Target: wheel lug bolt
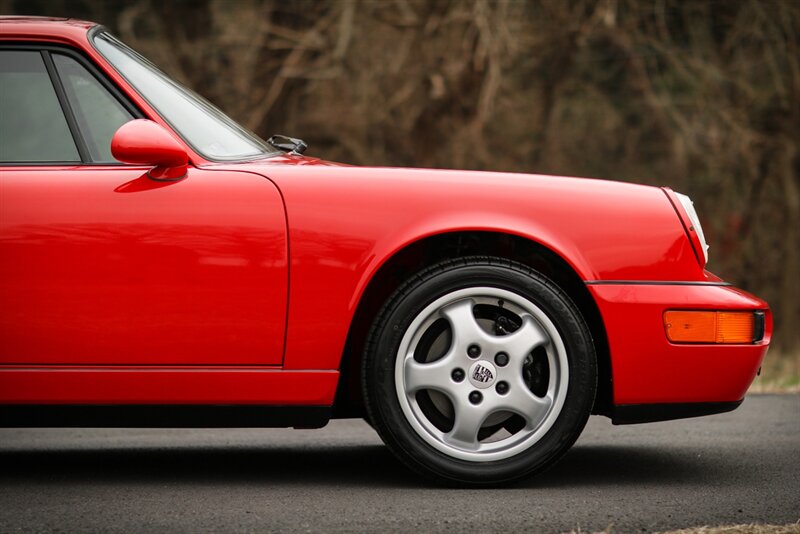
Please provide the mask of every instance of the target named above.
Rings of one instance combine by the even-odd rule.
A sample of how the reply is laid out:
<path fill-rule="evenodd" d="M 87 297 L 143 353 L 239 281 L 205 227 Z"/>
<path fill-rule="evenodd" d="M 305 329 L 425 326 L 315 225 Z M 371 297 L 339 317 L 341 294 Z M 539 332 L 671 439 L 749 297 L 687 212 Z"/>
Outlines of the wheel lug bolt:
<path fill-rule="evenodd" d="M 483 396 L 482 395 L 479 391 L 472 391 L 469 395 L 469 401 L 473 404 L 477 405 L 478 404 L 482 401 Z"/>
<path fill-rule="evenodd" d="M 460 382 L 464 380 L 465 376 L 465 372 L 461 369 L 457 368 L 452 371 L 451 375 L 452 379 L 456 382 Z"/>
<path fill-rule="evenodd" d="M 481 348 L 477 345 L 473 344 L 468 347 L 467 352 L 468 356 L 472 358 L 476 358 L 480 356 L 481 352 Z"/>
<path fill-rule="evenodd" d="M 496 384 L 496 392 L 501 395 L 503 395 L 507 393 L 509 389 L 509 387 L 508 383 L 504 381 L 501 381 Z"/>
<path fill-rule="evenodd" d="M 495 362 L 498 366 L 502 367 L 506 366 L 509 362 L 509 357 L 507 353 L 503 352 L 500 352 L 496 354 L 495 358 Z"/>

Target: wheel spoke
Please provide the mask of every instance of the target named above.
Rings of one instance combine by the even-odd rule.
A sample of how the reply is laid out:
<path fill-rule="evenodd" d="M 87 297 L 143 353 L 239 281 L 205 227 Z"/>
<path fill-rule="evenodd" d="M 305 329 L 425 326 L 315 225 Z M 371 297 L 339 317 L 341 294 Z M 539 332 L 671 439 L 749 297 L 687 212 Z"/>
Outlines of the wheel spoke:
<path fill-rule="evenodd" d="M 412 394 L 421 389 L 435 389 L 446 393 L 450 393 L 453 383 L 450 375 L 452 366 L 449 362 L 450 358 L 446 356 L 431 363 L 420 363 L 409 357 L 406 362 L 404 371 L 406 389 L 407 393 Z"/>
<path fill-rule="evenodd" d="M 468 449 L 477 449 L 479 445 L 478 438 L 478 432 L 483 422 L 487 416 L 486 410 L 478 406 L 474 406 L 464 401 L 453 404 L 455 407 L 455 418 L 454 425 L 451 431 L 444 435 L 444 439 L 454 445 Z"/>
<path fill-rule="evenodd" d="M 542 398 L 535 395 L 529 390 L 524 382 L 520 379 L 513 384 L 508 393 L 502 400 L 502 408 L 522 416 L 526 420 L 526 429 L 532 429 L 536 427 L 545 419 L 552 404 L 552 399 L 549 395 Z"/>
<path fill-rule="evenodd" d="M 448 320 L 451 326 L 452 336 L 452 347 L 463 352 L 469 344 L 484 340 L 489 336 L 481 328 L 474 316 L 473 310 L 474 302 L 472 299 L 465 299 L 455 303 L 446 307 L 441 310 L 441 314 Z"/>
<path fill-rule="evenodd" d="M 521 327 L 509 335 L 496 338 L 497 342 L 503 346 L 512 359 L 515 359 L 521 363 L 535 348 L 548 342 L 548 336 L 546 333 L 530 315 L 524 315 Z"/>

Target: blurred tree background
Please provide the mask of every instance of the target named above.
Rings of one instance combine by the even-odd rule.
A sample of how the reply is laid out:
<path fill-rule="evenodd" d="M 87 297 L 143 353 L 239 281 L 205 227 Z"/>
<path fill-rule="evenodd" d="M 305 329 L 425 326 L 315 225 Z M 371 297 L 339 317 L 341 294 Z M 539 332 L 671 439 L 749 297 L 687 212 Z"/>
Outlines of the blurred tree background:
<path fill-rule="evenodd" d="M 0 0 L 0 13 L 63 16 L 90 19 L 103 24 L 174 77 L 198 91 L 262 137 L 278 132 L 306 139 L 314 156 L 357 164 L 484 169 L 596 177 L 667 186 L 692 196 L 711 246 L 709 269 L 768 300 L 776 313 L 776 348 L 797 354 L 800 340 L 800 1 L 669 0 L 529 1 L 501 0 L 96 0 Z"/>

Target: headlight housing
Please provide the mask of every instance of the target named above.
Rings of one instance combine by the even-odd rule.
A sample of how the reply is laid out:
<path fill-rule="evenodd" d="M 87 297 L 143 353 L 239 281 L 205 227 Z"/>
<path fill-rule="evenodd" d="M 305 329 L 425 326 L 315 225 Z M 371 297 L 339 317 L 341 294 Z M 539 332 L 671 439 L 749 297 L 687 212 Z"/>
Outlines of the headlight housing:
<path fill-rule="evenodd" d="M 691 222 L 692 227 L 689 228 L 689 232 L 694 231 L 699 239 L 701 251 L 704 258 L 704 266 L 708 261 L 708 252 L 709 246 L 706 241 L 700 221 L 691 199 L 686 195 L 675 192 L 676 196 L 689 218 Z"/>

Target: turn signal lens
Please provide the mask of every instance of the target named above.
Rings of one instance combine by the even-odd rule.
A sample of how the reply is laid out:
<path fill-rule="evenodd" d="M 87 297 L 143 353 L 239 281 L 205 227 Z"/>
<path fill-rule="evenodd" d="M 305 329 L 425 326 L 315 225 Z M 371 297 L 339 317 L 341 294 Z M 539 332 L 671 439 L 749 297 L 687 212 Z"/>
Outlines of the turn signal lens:
<path fill-rule="evenodd" d="M 717 312 L 717 328 L 716 343 L 751 343 L 754 339 L 754 314 L 747 312 Z"/>
<path fill-rule="evenodd" d="M 667 338 L 673 343 L 717 343 L 721 344 L 748 343 L 753 343 L 755 339 L 755 321 L 753 312 L 676 311 L 666 311 L 664 315 L 664 322 Z"/>

